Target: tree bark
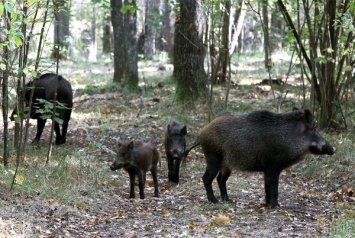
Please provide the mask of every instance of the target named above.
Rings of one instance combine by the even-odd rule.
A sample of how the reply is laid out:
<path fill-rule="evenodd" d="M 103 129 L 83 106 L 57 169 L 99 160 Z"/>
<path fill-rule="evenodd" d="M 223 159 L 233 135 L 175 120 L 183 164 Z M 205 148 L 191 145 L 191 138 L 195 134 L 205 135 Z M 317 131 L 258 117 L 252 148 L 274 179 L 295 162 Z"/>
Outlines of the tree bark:
<path fill-rule="evenodd" d="M 106 54 L 110 53 L 111 51 L 111 37 L 110 20 L 110 16 L 109 12 L 104 11 L 103 26 L 103 53 Z"/>
<path fill-rule="evenodd" d="M 113 33 L 114 55 L 114 70 L 113 81 L 119 83 L 123 82 L 124 74 L 124 69 L 126 61 L 125 60 L 127 56 L 126 57 L 125 44 L 125 38 L 124 34 L 121 33 L 124 32 L 124 21 L 123 14 L 121 11 L 121 9 L 123 5 L 123 0 L 111 0 L 110 5 L 111 3 L 111 20 L 113 28 Z"/>
<path fill-rule="evenodd" d="M 144 35 L 145 33 L 144 42 L 144 57 L 147 59 L 152 59 L 155 51 L 155 31 L 153 26 L 154 22 L 154 11 L 156 8 L 155 0 L 146 0 L 145 14 L 145 18 Z"/>
<path fill-rule="evenodd" d="M 232 55 L 236 50 L 238 46 L 238 39 L 241 33 L 246 13 L 246 10 L 244 0 L 242 0 L 240 3 L 239 7 L 237 8 L 233 6 L 231 12 L 233 12 L 233 14 L 231 14 L 231 18 L 230 23 L 231 21 L 230 28 L 230 41 L 229 54 Z"/>
<path fill-rule="evenodd" d="M 53 58 L 58 59 L 64 58 L 65 59 L 68 55 L 69 43 L 67 39 L 70 35 L 69 25 L 70 19 L 70 6 L 66 0 L 55 0 L 54 3 L 54 13 L 56 21 L 54 25 L 54 42 L 55 48 L 54 46 Z"/>
<path fill-rule="evenodd" d="M 123 86 L 126 86 L 131 89 L 136 89 L 138 86 L 138 63 L 137 40 L 137 11 L 132 12 L 128 11 L 124 15 L 124 28 L 125 36 L 126 60 L 125 75 L 124 79 Z M 130 4 L 131 6 L 136 7 L 136 0 L 125 0 L 124 3 L 126 5 Z"/>
<path fill-rule="evenodd" d="M 164 14 L 165 18 L 164 27 L 163 31 L 164 31 L 163 35 L 166 41 L 166 50 L 168 53 L 169 58 L 173 58 L 174 46 L 174 27 L 172 27 L 174 24 L 173 20 L 175 19 L 174 15 L 175 15 L 173 11 L 171 11 L 169 1 L 164 1 L 164 5 L 163 10 L 164 8 Z"/>
<path fill-rule="evenodd" d="M 199 14 L 201 9 L 200 10 L 201 3 L 199 3 L 195 0 L 180 0 L 180 11 L 175 26 L 174 63 L 174 77 L 176 80 L 176 95 L 175 99 L 182 102 L 191 103 L 198 98 L 205 92 L 207 77 L 204 68 L 204 63 L 205 51 L 202 40 L 203 35 L 202 32 L 202 26 L 199 21 L 202 20 Z"/>
<path fill-rule="evenodd" d="M 136 2 L 128 0 L 111 0 L 111 19 L 113 28 L 114 40 L 114 74 L 113 81 L 121 83 L 125 87 L 132 89 L 136 89 L 138 86 L 138 65 L 137 42 L 137 29 L 136 24 L 137 20 L 136 7 Z M 123 12 L 122 6 L 130 6 L 134 11 L 127 10 Z"/>
<path fill-rule="evenodd" d="M 8 143 L 8 85 L 8 81 L 10 73 L 9 62 L 10 62 L 9 58 L 8 46 L 5 45 L 0 52 L 0 55 L 5 63 L 5 69 L 0 71 L 0 84 L 2 88 L 2 96 L 1 94 L 2 103 L 1 101 L 3 116 L 3 151 L 2 155 L 3 157 L 4 165 L 7 169 L 8 165 L 9 150 Z M 9 13 L 5 12 L 0 20 L 0 26 L 10 31 L 10 25 L 11 19 Z M 0 43 L 4 43 L 8 40 L 5 34 L 0 34 Z"/>
<path fill-rule="evenodd" d="M 272 3 L 276 5 L 273 9 L 271 15 L 271 23 L 270 21 L 271 29 L 272 29 L 270 32 L 270 53 L 272 53 L 282 49 L 282 38 L 284 35 L 284 25 L 282 20 L 282 16 L 281 16 L 276 3 Z"/>
<path fill-rule="evenodd" d="M 264 60 L 265 64 L 265 68 L 268 69 L 272 67 L 270 47 L 269 29 L 269 25 L 268 6 L 268 1 L 263 0 L 262 3 L 262 15 L 263 23 L 262 28 L 263 26 L 264 46 L 264 52 L 265 56 Z"/>

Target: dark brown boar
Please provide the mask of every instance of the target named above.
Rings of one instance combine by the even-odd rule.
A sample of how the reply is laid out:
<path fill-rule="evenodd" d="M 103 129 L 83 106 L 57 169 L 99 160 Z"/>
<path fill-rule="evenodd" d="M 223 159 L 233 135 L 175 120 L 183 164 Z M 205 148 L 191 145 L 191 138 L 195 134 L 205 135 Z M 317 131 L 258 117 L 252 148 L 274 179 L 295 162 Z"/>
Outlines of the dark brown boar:
<path fill-rule="evenodd" d="M 335 148 L 330 145 L 317 131 L 312 122 L 312 114 L 307 108 L 304 112 L 297 110 L 287 113 L 278 114 L 267 111 L 255 111 L 239 116 L 225 114 L 216 118 L 202 129 L 199 139 L 205 156 L 207 166 L 203 178 L 204 184 L 209 202 L 217 203 L 218 201 L 213 192 L 212 186 L 212 182 L 216 176 L 220 191 L 222 201 L 229 201 L 227 192 L 226 183 L 233 169 L 245 171 L 259 171 L 264 173 L 264 178 L 266 198 L 266 206 L 273 207 L 279 206 L 278 199 L 278 189 L 279 177 L 282 170 L 300 161 L 308 154 L 326 154 L 331 155 L 335 153 Z"/>
<path fill-rule="evenodd" d="M 179 184 L 179 173 L 180 167 L 182 160 L 188 155 L 185 153 L 186 149 L 186 137 L 187 131 L 186 126 L 174 120 L 173 120 L 168 124 L 166 132 L 164 143 L 166 155 L 168 166 L 168 177 L 169 181 Z"/>
<path fill-rule="evenodd" d="M 66 79 L 59 75 L 57 76 L 51 73 L 41 75 L 33 84 L 33 80 L 26 85 L 25 92 L 25 100 L 27 107 L 29 102 L 31 93 L 31 90 L 34 86 L 34 91 L 32 101 L 32 103 L 29 114 L 31 119 L 37 119 L 37 132 L 35 137 L 32 142 L 39 142 L 41 136 L 47 119 L 42 118 L 40 113 L 36 112 L 40 109 L 44 109 L 44 105 L 37 100 L 39 99 L 44 99 L 50 101 L 54 100 L 55 95 L 55 85 L 57 85 L 57 96 L 56 98 L 58 102 L 63 104 L 67 108 L 57 108 L 56 111 L 58 115 L 63 121 L 62 128 L 61 132 L 59 124 L 56 120 L 55 122 L 56 144 L 64 144 L 66 140 L 67 129 L 71 115 L 73 104 L 73 93 L 71 85 Z M 15 117 L 18 113 L 17 107 L 15 107 L 10 117 L 11 120 L 14 121 Z M 56 81 L 58 77 L 58 83 Z"/>
<path fill-rule="evenodd" d="M 139 190 L 140 198 L 143 199 L 145 198 L 144 192 L 144 188 L 146 179 L 146 172 L 150 170 L 153 178 L 154 186 L 154 191 L 155 197 L 159 196 L 158 188 L 157 173 L 157 165 L 160 159 L 159 153 L 156 148 L 152 143 L 146 143 L 138 141 L 136 142 L 130 141 L 132 142 L 119 142 L 118 145 L 117 158 L 110 167 L 113 170 L 117 170 L 123 168 L 129 174 L 130 182 L 130 198 L 135 198 L 134 185 L 135 177 L 138 177 Z"/>

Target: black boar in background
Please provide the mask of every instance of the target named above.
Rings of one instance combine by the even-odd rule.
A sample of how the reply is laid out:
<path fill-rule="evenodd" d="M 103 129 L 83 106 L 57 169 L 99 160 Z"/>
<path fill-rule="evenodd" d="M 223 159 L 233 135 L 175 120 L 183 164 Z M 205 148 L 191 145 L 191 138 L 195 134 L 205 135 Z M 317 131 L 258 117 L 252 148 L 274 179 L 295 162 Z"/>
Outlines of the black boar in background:
<path fill-rule="evenodd" d="M 36 112 L 37 109 L 42 109 L 43 105 L 36 99 L 44 99 L 50 101 L 54 101 L 55 91 L 55 87 L 57 78 L 58 78 L 57 87 L 57 101 L 65 105 L 66 109 L 62 108 L 57 108 L 56 111 L 61 119 L 63 120 L 62 129 L 62 133 L 60 130 L 59 122 L 55 122 L 56 144 L 64 144 L 66 141 L 66 137 L 68 125 L 71 115 L 73 104 L 73 93 L 71 85 L 66 79 L 59 75 L 57 76 L 51 73 L 47 73 L 42 75 L 37 79 L 33 86 L 33 81 L 26 84 L 25 93 L 25 100 L 27 107 L 29 102 L 31 94 L 31 88 L 35 87 L 32 100 L 32 105 L 29 114 L 31 119 L 37 119 L 37 132 L 35 137 L 32 142 L 39 142 L 42 133 L 47 119 L 41 119 L 41 114 Z M 11 120 L 15 120 L 15 116 L 18 112 L 17 107 L 15 107 L 10 117 Z"/>

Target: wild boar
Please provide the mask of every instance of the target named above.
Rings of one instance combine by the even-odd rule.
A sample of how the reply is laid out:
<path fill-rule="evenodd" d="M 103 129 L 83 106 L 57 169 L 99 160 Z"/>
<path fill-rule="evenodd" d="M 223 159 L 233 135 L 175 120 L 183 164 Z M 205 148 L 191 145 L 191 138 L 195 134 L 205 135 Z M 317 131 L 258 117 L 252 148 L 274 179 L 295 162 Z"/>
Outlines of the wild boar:
<path fill-rule="evenodd" d="M 187 130 L 186 126 L 177 121 L 173 120 L 167 125 L 167 130 L 165 134 L 164 145 L 165 147 L 166 157 L 168 165 L 168 180 L 177 184 L 179 183 L 179 174 L 181 162 L 185 160 L 191 150 L 195 147 L 199 145 L 199 141 L 188 148 L 186 148 L 186 138 Z"/>
<path fill-rule="evenodd" d="M 259 111 L 254 111 L 240 116 L 225 114 L 216 118 L 203 128 L 200 134 L 199 138 L 206 162 L 207 166 L 203 178 L 208 200 L 213 203 L 217 203 L 218 201 L 213 192 L 212 183 L 216 176 L 220 191 L 222 201 L 229 201 L 227 192 L 226 183 L 233 169 L 245 171 L 258 171 L 264 173 L 265 197 L 267 207 L 274 207 L 279 206 L 278 199 L 278 191 L 279 177 L 282 170 L 300 161 L 308 154 L 315 154 L 322 155 L 324 154 L 333 155 L 336 149 L 329 144 L 317 131 L 312 121 L 312 113 L 307 109 L 303 111 L 297 110 L 290 112 L 277 114 L 265 110 Z"/>
<path fill-rule="evenodd" d="M 159 196 L 158 188 L 157 173 L 157 165 L 160 160 L 160 156 L 155 146 L 151 143 L 146 143 L 139 141 L 135 142 L 131 141 L 129 142 L 119 142 L 118 145 L 117 158 L 110 167 L 113 171 L 123 168 L 129 174 L 130 182 L 130 198 L 135 198 L 134 185 L 136 175 L 138 178 L 139 190 L 140 198 L 143 199 L 145 198 L 144 189 L 146 178 L 146 172 L 150 171 L 152 175 L 154 184 L 154 191 L 155 197 Z"/>
<path fill-rule="evenodd" d="M 32 101 L 32 105 L 29 114 L 31 119 L 37 119 L 37 132 L 35 137 L 33 141 L 38 143 L 42 134 L 46 121 L 46 119 L 41 118 L 41 114 L 36 111 L 39 109 L 43 109 L 44 105 L 37 100 L 40 99 L 44 99 L 50 101 L 54 100 L 55 95 L 55 88 L 57 76 L 51 73 L 47 73 L 40 76 L 33 84 L 33 80 L 26 85 L 25 98 L 26 105 L 29 106 L 28 104 L 30 99 L 31 90 L 34 86 L 34 91 Z M 55 122 L 56 144 L 64 144 L 66 141 L 66 137 L 68 125 L 71 115 L 73 104 L 73 93 L 71 85 L 66 79 L 59 75 L 58 74 L 57 91 L 57 101 L 63 104 L 67 108 L 57 108 L 56 111 L 61 119 L 63 120 L 62 128 L 62 132 L 60 132 L 60 127 L 58 122 Z M 18 112 L 16 105 L 10 117 L 11 120 L 15 120 L 15 116 Z"/>
<path fill-rule="evenodd" d="M 168 165 L 168 177 L 169 181 L 179 184 L 179 173 L 181 162 L 185 158 L 187 154 L 185 153 L 186 147 L 186 136 L 187 132 L 186 125 L 184 125 L 179 122 L 173 120 L 167 125 L 167 130 L 165 134 L 164 146 L 165 146 L 166 157 Z"/>

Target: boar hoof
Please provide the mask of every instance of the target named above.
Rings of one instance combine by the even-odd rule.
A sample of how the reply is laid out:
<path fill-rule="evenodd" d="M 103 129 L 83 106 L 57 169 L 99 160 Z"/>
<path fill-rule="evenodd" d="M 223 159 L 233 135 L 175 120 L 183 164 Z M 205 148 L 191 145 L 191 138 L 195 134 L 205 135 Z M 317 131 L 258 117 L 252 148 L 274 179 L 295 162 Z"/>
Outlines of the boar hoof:
<path fill-rule="evenodd" d="M 56 138 L 56 144 L 59 145 L 64 144 L 66 141 L 66 139 L 64 138 Z"/>
<path fill-rule="evenodd" d="M 39 139 L 36 138 L 32 140 L 31 144 L 35 144 L 39 143 Z"/>
<path fill-rule="evenodd" d="M 272 209 L 279 207 L 281 206 L 279 205 L 281 204 L 277 203 L 270 204 L 272 203 L 268 204 L 265 204 L 266 207 Z"/>
<path fill-rule="evenodd" d="M 208 199 L 209 201 L 210 202 L 215 204 L 219 202 L 218 199 L 217 199 L 214 197 Z"/>

